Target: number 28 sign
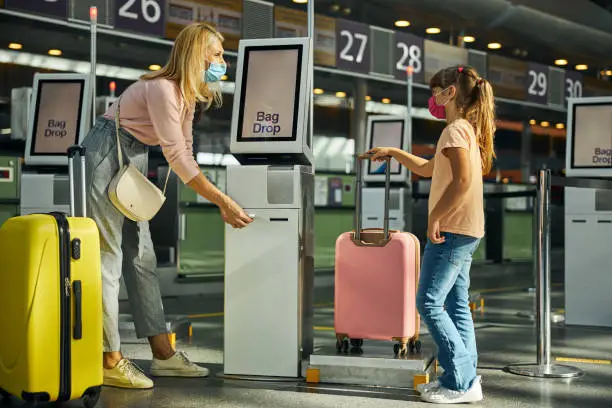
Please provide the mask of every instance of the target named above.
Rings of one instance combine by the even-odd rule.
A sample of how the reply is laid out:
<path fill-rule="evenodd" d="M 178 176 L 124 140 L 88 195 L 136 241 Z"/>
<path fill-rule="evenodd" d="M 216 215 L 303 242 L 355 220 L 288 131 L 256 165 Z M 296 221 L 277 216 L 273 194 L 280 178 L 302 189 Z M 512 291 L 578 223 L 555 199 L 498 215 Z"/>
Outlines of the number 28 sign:
<path fill-rule="evenodd" d="M 165 22 L 164 17 L 166 13 L 166 4 L 167 0 L 115 0 L 115 27 L 119 29 L 157 36 L 164 36 L 165 32 Z"/>
<path fill-rule="evenodd" d="M 370 72 L 370 27 L 365 24 L 339 19 L 336 22 L 336 62 L 337 68 L 349 71 L 364 73 L 366 74 Z"/>

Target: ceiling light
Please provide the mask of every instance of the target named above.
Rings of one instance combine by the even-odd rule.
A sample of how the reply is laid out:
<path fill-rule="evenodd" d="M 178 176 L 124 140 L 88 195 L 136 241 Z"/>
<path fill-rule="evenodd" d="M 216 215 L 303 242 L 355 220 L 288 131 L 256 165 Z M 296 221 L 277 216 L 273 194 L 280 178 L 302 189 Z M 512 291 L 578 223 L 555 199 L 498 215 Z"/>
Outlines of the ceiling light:
<path fill-rule="evenodd" d="M 293 0 L 294 3 L 301 4 L 306 4 L 307 2 L 307 0 Z"/>
<path fill-rule="evenodd" d="M 372 97 L 371 99 L 371 96 L 366 96 L 365 99 L 367 101 L 371 101 Z"/>
<path fill-rule="evenodd" d="M 426 31 L 427 34 L 439 34 L 441 32 L 440 28 L 434 27 L 429 27 L 431 28 L 427 28 Z"/>
<path fill-rule="evenodd" d="M 503 46 L 500 43 L 496 42 L 491 42 L 493 43 L 489 43 L 487 47 L 490 49 L 499 49 Z"/>
<path fill-rule="evenodd" d="M 411 25 L 411 23 L 409 21 L 405 20 L 398 20 L 396 21 L 395 22 L 395 26 L 398 27 L 407 27 Z"/>
<path fill-rule="evenodd" d="M 320 95 L 324 93 L 324 90 L 319 88 L 315 88 L 313 91 L 314 94 Z"/>
<path fill-rule="evenodd" d="M 387 104 L 389 104 L 391 102 L 389 98 L 383 98 L 382 101 L 382 103 Z"/>
<path fill-rule="evenodd" d="M 543 127 L 547 127 L 551 124 L 547 121 L 543 121 L 542 123 L 541 121 L 541 126 Z"/>
<path fill-rule="evenodd" d="M 8 48 L 11 49 L 15 50 L 19 50 L 23 48 L 22 44 L 11 42 L 13 43 L 9 43 Z"/>
<path fill-rule="evenodd" d="M 469 36 L 464 36 L 463 38 L 463 42 L 468 43 L 476 42 L 475 41 L 475 37 L 473 36 L 471 36 L 467 35 Z"/>
<path fill-rule="evenodd" d="M 575 69 L 579 71 L 589 70 L 588 69 L 588 65 L 584 64 L 579 64 L 575 66 Z"/>
<path fill-rule="evenodd" d="M 148 69 L 152 71 L 156 71 L 161 69 L 161 66 L 157 64 L 153 64 L 149 66 Z"/>
<path fill-rule="evenodd" d="M 557 123 L 556 126 L 557 129 L 564 129 L 564 127 L 565 127 L 563 123 Z"/>
<path fill-rule="evenodd" d="M 337 91 L 339 92 L 336 92 L 336 97 L 341 98 L 342 98 L 346 97 L 346 93 L 341 91 Z"/>
<path fill-rule="evenodd" d="M 612 76 L 612 70 L 606 70 L 605 73 L 605 75 L 610 76 Z"/>
<path fill-rule="evenodd" d="M 62 55 L 62 51 L 58 49 L 50 49 L 48 52 L 48 54 L 54 56 L 58 56 Z"/>
<path fill-rule="evenodd" d="M 568 61 L 565 59 L 556 59 L 554 63 L 559 66 L 563 66 L 568 64 Z"/>
<path fill-rule="evenodd" d="M 535 125 L 537 123 L 535 119 L 531 119 L 529 122 L 530 125 Z"/>

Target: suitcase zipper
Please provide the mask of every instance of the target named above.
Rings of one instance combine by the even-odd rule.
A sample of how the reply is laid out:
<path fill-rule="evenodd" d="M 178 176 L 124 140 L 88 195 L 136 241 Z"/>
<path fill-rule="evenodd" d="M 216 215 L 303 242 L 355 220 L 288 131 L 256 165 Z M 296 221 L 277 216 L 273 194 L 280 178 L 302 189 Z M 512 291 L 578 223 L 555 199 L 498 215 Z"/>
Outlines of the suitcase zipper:
<path fill-rule="evenodd" d="M 71 392 L 71 338 L 70 334 L 71 322 L 71 294 L 70 253 L 70 238 L 68 221 L 65 215 L 61 213 L 50 213 L 56 220 L 58 226 L 59 238 L 60 287 L 64 289 L 60 291 L 60 377 L 59 392 L 57 401 L 61 402 L 70 400 Z"/>

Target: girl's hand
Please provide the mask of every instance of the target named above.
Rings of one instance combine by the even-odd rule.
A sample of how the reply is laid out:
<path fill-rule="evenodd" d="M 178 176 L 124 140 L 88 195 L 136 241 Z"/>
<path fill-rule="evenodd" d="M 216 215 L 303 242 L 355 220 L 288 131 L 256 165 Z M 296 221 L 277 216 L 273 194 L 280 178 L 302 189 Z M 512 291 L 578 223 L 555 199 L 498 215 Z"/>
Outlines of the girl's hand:
<path fill-rule="evenodd" d="M 439 220 L 430 218 L 428 224 L 427 236 L 433 244 L 440 244 L 445 242 L 445 238 L 441 235 L 440 230 L 440 225 Z"/>
<path fill-rule="evenodd" d="M 371 155 L 370 160 L 379 162 L 384 161 L 389 157 L 393 157 L 394 151 L 395 149 L 391 147 L 375 147 L 366 152 L 366 155 Z"/>

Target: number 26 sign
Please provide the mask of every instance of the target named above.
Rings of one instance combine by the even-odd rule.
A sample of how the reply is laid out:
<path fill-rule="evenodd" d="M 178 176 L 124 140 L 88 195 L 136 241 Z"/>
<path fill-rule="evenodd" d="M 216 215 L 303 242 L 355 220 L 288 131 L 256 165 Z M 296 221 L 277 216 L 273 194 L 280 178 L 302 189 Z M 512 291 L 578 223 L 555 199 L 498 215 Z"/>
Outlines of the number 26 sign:
<path fill-rule="evenodd" d="M 115 0 L 115 27 L 119 29 L 157 36 L 164 36 L 165 32 L 165 24 L 166 4 L 167 0 Z"/>
<path fill-rule="evenodd" d="M 336 22 L 336 62 L 337 68 L 349 71 L 364 73 L 366 74 L 370 72 L 370 27 L 365 24 L 339 19 Z"/>

